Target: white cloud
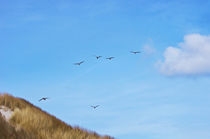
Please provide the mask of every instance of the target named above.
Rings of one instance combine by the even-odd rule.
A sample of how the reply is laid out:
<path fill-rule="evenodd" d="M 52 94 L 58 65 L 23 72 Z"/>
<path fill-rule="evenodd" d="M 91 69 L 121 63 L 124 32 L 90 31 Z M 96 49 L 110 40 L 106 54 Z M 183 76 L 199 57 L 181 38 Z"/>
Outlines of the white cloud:
<path fill-rule="evenodd" d="M 185 36 L 184 37 L 184 42 L 178 44 L 178 47 L 169 46 L 165 51 L 164 54 L 164 61 L 159 62 L 158 66 L 161 72 L 166 75 L 194 75 L 209 74 L 210 72 L 210 36 L 205 36 L 198 34 L 190 34 Z"/>

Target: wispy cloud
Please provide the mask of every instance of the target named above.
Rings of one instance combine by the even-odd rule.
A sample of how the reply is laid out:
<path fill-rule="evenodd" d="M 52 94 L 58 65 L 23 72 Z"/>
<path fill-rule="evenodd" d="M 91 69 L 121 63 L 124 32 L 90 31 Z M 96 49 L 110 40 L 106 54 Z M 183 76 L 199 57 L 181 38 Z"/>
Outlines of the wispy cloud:
<path fill-rule="evenodd" d="M 145 44 L 143 47 L 143 50 L 146 55 L 150 55 L 155 53 L 156 51 L 156 50 L 153 46 L 149 44 Z"/>
<path fill-rule="evenodd" d="M 122 135 L 122 137 L 126 135 L 130 136 L 135 134 L 137 136 L 146 138 L 165 139 L 187 139 L 185 138 L 196 139 L 202 137 L 203 139 L 207 139 L 210 135 L 208 131 L 210 129 L 206 126 L 207 124 L 201 122 L 195 121 L 191 124 L 187 123 L 191 121 L 186 120 L 192 115 L 193 107 L 187 107 L 183 105 L 171 104 L 162 104 L 164 105 L 160 105 L 153 107 L 151 107 L 147 109 L 139 110 L 139 113 L 133 113 L 126 118 L 119 115 L 117 119 L 110 124 L 110 128 L 106 129 L 101 129 L 100 132 L 103 133 L 107 133 L 115 136 L 120 138 Z M 182 122 L 183 120 L 188 121 L 186 124 L 186 122 Z M 132 119 L 136 119 L 137 120 L 132 120 Z M 193 118 L 197 119 L 197 117 Z M 205 127 L 203 128 L 200 127 Z"/>

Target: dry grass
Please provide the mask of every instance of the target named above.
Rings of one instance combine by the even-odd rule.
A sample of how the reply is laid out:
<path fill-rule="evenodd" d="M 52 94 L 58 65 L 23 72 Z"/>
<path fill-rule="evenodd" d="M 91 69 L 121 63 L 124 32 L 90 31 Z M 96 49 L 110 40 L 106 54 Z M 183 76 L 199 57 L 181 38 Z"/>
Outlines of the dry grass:
<path fill-rule="evenodd" d="M 5 120 L 1 114 L 0 112 L 0 138 L 3 139 L 36 139 L 36 136 L 33 135 L 26 132 L 22 129 L 21 128 L 17 129 L 13 126 L 7 122 Z"/>
<path fill-rule="evenodd" d="M 100 136 L 97 134 L 93 132 L 89 132 L 78 127 L 72 127 L 61 121 L 55 117 L 50 115 L 23 99 L 14 97 L 8 94 L 1 94 L 0 97 L 0 105 L 6 106 L 7 107 L 14 111 L 14 112 L 9 122 L 10 123 L 5 122 L 0 116 L 0 138 L 10 139 L 11 137 L 8 138 L 8 135 L 14 134 L 14 139 L 20 139 L 18 138 L 25 139 L 78 139 L 114 139 L 108 136 Z"/>

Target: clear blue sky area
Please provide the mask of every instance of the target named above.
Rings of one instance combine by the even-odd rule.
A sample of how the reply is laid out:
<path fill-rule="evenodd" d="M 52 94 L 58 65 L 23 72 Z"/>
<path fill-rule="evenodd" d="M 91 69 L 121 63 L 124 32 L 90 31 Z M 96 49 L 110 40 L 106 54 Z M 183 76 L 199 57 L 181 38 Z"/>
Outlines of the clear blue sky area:
<path fill-rule="evenodd" d="M 164 51 L 170 46 L 176 47 L 180 42 L 184 42 L 184 36 L 195 33 L 206 36 L 210 34 L 210 1 L 205 0 L 116 0 L 22 0 L 0 0 L 0 92 L 7 92 L 15 96 L 24 98 L 44 110 L 73 126 L 77 125 L 103 135 L 107 134 L 120 139 L 210 139 L 210 79 L 208 74 L 187 76 L 168 76 L 161 73 L 158 68 L 158 61 L 164 61 Z M 50 97 L 47 101 L 37 102 L 42 97 Z M 85 62 L 79 66 L 72 64 L 84 60 Z M 96 110 L 92 109 L 90 105 L 100 105 Z M 141 54 L 133 54 L 129 51 L 141 51 Z M 97 60 L 93 55 L 99 55 L 104 56 Z M 111 56 L 116 57 L 110 61 L 105 58 Z"/>

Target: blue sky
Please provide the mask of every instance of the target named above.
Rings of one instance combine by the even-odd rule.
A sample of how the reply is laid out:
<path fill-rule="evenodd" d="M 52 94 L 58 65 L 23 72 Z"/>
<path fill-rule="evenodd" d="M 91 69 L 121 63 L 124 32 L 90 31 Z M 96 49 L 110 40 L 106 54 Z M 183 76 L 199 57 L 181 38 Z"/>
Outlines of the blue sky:
<path fill-rule="evenodd" d="M 209 52 L 210 19 L 210 1 L 206 0 L 201 1 L 195 0 L 174 0 L 170 1 L 162 0 L 157 1 L 153 0 L 108 0 L 104 1 L 92 0 L 87 1 L 83 0 L 63 0 L 59 1 L 53 0 L 16 0 L 8 1 L 0 0 L 0 92 L 7 92 L 15 96 L 22 97 L 71 125 L 78 125 L 84 128 L 103 134 L 107 134 L 120 139 L 189 139 L 210 139 L 210 112 L 209 108 L 210 102 L 210 81 L 209 76 L 210 70 L 208 61 L 199 62 L 203 65 L 194 65 L 197 58 L 204 59 L 210 58 L 203 51 L 191 54 L 192 42 L 197 39 L 196 50 L 204 50 L 205 45 L 205 52 Z M 38 103 L 39 98 L 45 96 L 50 97 L 49 101 Z M 85 60 L 84 64 L 76 67 L 73 63 Z M 90 105 L 101 105 L 97 110 L 90 109 Z M 142 51 L 142 54 L 132 55 L 129 51 Z M 102 59 L 96 60 L 93 55 L 103 55 Z M 111 61 L 105 60 L 110 56 L 116 57 Z M 184 44 L 182 48 L 181 42 Z"/>

